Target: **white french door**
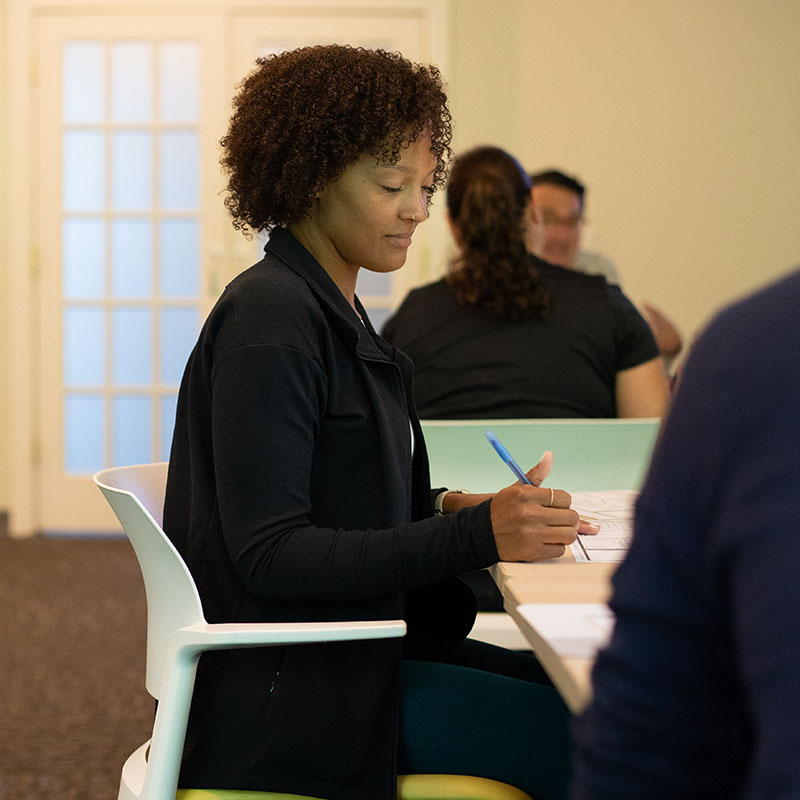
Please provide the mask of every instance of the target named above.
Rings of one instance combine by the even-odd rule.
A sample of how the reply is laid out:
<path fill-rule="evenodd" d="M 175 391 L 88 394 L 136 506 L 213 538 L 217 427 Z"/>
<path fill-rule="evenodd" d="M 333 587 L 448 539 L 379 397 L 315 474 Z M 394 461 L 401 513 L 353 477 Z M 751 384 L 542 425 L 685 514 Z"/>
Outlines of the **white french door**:
<path fill-rule="evenodd" d="M 430 16 L 421 5 L 415 12 L 383 5 L 345 13 L 330 2 L 295 14 L 269 7 L 219 4 L 219 9 L 169 15 L 105 13 L 85 16 L 86 5 L 67 14 L 61 8 L 40 14 L 34 27 L 39 80 L 33 120 L 39 277 L 33 324 L 37 365 L 34 497 L 36 528 L 47 531 L 109 531 L 118 528 L 89 477 L 105 466 L 167 459 L 177 391 L 183 367 L 206 312 L 228 279 L 261 257 L 262 242 L 249 242 L 232 229 L 222 203 L 218 142 L 225 131 L 235 85 L 252 67 L 256 56 L 306 44 L 336 42 L 399 50 L 412 59 L 435 61 L 430 49 Z M 407 267 L 392 276 L 364 275 L 358 291 L 378 326 L 409 288 L 443 261 L 446 242 L 442 221 L 421 227 Z"/>

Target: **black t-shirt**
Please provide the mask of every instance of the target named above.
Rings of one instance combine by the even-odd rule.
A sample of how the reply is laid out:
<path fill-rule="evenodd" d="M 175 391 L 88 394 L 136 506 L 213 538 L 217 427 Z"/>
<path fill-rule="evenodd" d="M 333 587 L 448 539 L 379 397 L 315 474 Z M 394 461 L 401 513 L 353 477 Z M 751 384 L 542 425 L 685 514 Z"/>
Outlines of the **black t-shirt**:
<path fill-rule="evenodd" d="M 647 323 L 618 287 L 607 283 L 604 277 L 586 275 L 530 257 L 551 294 L 551 314 L 544 319 L 533 318 L 517 322 L 499 321 L 458 303 L 444 279 L 411 291 L 393 317 L 384 325 L 383 336 L 410 356 L 415 363 L 414 395 L 420 418 L 604 418 L 616 416 L 615 374 L 657 357 L 659 352 Z"/>

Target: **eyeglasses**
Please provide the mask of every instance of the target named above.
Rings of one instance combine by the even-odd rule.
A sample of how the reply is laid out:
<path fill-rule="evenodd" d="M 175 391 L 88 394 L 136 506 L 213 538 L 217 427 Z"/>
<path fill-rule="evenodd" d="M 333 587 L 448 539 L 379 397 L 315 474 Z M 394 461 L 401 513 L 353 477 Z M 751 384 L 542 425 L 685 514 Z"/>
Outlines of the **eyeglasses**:
<path fill-rule="evenodd" d="M 560 217 L 552 213 L 545 212 L 534 216 L 534 222 L 545 227 L 562 227 L 571 230 L 577 230 L 585 221 L 582 216 Z"/>

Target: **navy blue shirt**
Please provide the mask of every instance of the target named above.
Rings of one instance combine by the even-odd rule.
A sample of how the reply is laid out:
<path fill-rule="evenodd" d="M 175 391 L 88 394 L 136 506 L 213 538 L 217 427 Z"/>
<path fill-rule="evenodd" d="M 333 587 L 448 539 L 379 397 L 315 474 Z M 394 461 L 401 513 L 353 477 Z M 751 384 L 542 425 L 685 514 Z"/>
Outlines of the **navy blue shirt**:
<path fill-rule="evenodd" d="M 800 272 L 721 313 L 693 348 L 639 500 L 631 551 L 614 576 L 612 606 L 618 619 L 610 647 L 600 654 L 594 672 L 594 701 L 576 725 L 576 776 L 573 800 L 609 798 L 741 798 L 765 800 L 800 797 L 800 425 Z"/>

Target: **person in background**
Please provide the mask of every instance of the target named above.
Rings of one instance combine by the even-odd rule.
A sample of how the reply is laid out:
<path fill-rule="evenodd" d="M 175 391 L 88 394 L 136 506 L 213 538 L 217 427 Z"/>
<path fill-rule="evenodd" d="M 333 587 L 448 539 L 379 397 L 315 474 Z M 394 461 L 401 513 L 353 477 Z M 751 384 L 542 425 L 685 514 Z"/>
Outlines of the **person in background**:
<path fill-rule="evenodd" d="M 663 365 L 648 325 L 620 289 L 599 276 L 591 276 L 544 261 L 526 251 L 525 228 L 530 212 L 530 180 L 515 158 L 498 147 L 482 146 L 459 155 L 452 168 L 447 188 L 447 204 L 450 226 L 460 251 L 444 279 L 411 291 L 383 328 L 384 337 L 410 356 L 415 365 L 414 390 L 417 407 L 422 418 L 475 418 L 656 417 L 666 410 L 669 393 Z"/>
<path fill-rule="evenodd" d="M 550 169 L 531 174 L 532 190 L 531 221 L 528 237 L 528 246 L 533 253 L 546 261 L 592 274 L 602 274 L 613 284 L 621 283 L 614 263 L 602 254 L 581 249 L 581 229 L 585 206 L 585 187 L 580 181 L 558 170 Z M 682 350 L 682 340 L 676 327 L 664 313 L 646 301 L 642 306 L 643 313 L 654 334 L 660 352 L 668 365 Z"/>
<path fill-rule="evenodd" d="M 609 647 L 600 653 L 593 674 L 593 701 L 575 725 L 577 763 L 573 800 L 609 800 L 619 798 L 735 798 L 759 800 L 800 797 L 800 580 L 800 537 L 797 532 L 800 512 L 800 270 L 724 310 L 693 344 L 637 506 L 631 548 L 613 578 L 612 608 L 617 620 Z"/>
<path fill-rule="evenodd" d="M 507 781 L 538 798 L 562 798 L 569 778 L 568 712 L 554 688 L 538 683 L 542 672 L 534 658 L 465 639 L 475 618 L 475 598 L 457 575 L 495 562 L 555 557 L 574 539 L 580 524 L 567 493 L 538 488 L 550 468 L 546 459 L 528 473 L 535 486 L 516 484 L 492 496 L 431 490 L 425 442 L 410 390 L 411 362 L 377 335 L 354 291 L 359 269 L 386 273 L 403 267 L 416 227 L 427 219 L 429 198 L 445 179 L 452 125 L 439 72 L 432 66 L 415 65 L 396 53 L 333 45 L 304 48 L 258 59 L 256 68 L 239 86 L 228 131 L 221 143 L 228 182 L 227 206 L 238 230 L 270 232 L 264 259 L 232 281 L 209 314 L 186 368 L 180 389 L 166 491 L 164 526 L 195 578 L 208 621 L 314 621 L 405 618 L 406 638 L 265 648 L 206 654 L 200 659 L 180 777 L 181 787 L 263 790 L 340 800 L 385 800 L 395 795 L 397 772 L 465 773 Z"/>

